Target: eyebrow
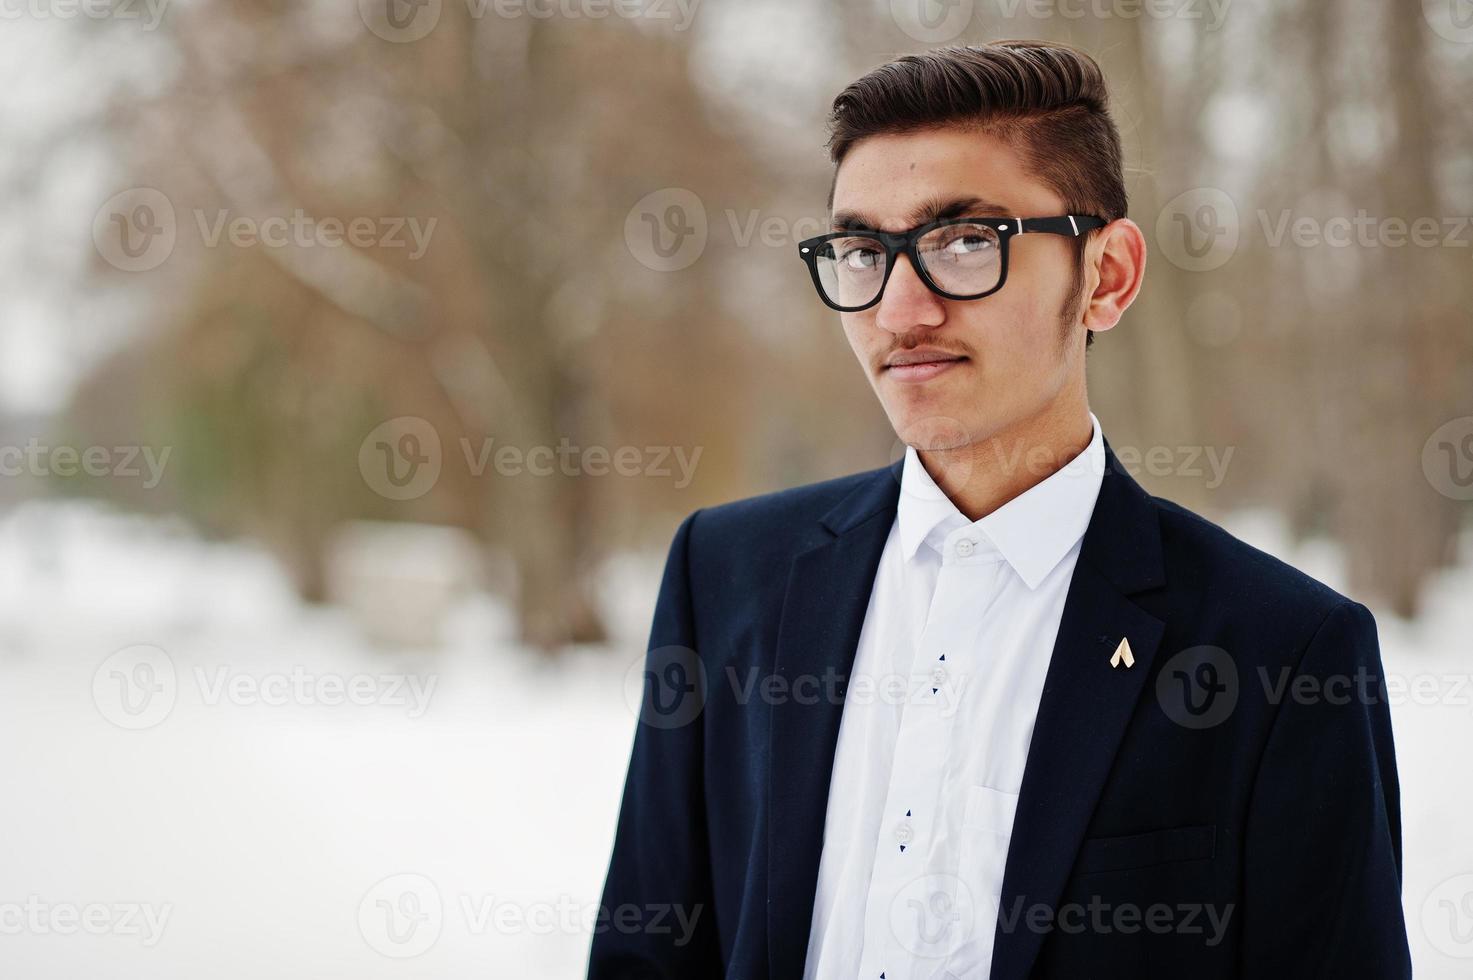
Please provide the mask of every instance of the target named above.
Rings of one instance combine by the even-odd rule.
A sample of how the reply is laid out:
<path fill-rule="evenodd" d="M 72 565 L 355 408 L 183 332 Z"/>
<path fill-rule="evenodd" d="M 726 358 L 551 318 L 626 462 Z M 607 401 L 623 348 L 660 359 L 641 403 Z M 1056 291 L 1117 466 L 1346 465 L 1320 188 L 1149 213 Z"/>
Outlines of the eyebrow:
<path fill-rule="evenodd" d="M 964 196 L 947 199 L 933 197 L 914 207 L 907 217 L 911 227 L 956 217 L 1010 217 L 1013 211 L 987 199 L 974 196 Z M 847 209 L 834 213 L 832 220 L 832 231 L 883 230 L 873 217 L 857 210 Z"/>

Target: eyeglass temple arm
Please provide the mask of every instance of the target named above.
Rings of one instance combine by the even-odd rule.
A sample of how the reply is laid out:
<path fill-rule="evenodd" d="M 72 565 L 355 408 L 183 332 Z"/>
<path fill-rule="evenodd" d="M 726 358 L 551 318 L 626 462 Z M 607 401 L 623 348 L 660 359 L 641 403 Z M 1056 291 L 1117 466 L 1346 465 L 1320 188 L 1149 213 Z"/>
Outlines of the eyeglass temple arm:
<path fill-rule="evenodd" d="M 1102 227 L 1108 222 L 1096 217 L 1068 215 L 1066 216 L 1026 219 L 1015 219 L 1021 233 L 1036 232 L 1065 235 L 1071 237 L 1076 237 L 1091 229 Z"/>

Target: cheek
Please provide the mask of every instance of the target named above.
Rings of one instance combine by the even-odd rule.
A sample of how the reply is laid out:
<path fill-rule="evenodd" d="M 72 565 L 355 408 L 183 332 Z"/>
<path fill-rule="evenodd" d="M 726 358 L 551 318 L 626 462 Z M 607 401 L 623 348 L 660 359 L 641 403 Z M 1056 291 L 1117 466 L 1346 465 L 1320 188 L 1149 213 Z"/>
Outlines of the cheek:
<path fill-rule="evenodd" d="M 841 325 L 847 341 L 856 355 L 863 356 L 872 351 L 877 342 L 876 332 L 870 319 L 863 313 L 840 313 Z"/>
<path fill-rule="evenodd" d="M 1076 270 L 1071 245 L 1064 241 L 1054 242 L 1034 242 L 1038 247 L 1026 268 L 1010 271 L 1010 281 L 1014 271 L 1020 276 L 1019 285 L 1025 288 L 1035 318 L 1056 324 L 1064 308 L 1076 290 Z M 1051 245 L 1056 247 L 1046 249 L 1042 247 Z"/>
<path fill-rule="evenodd" d="M 979 314 L 979 349 L 992 351 L 996 362 L 1008 364 L 1009 369 L 1026 373 L 1043 368 L 1056 351 L 1061 310 L 1066 296 L 1065 288 L 1054 282 L 1039 282 L 1020 270 L 1012 270 L 1003 290 L 984 301 L 997 304 Z"/>
<path fill-rule="evenodd" d="M 1016 370 L 1018 361 L 1031 357 L 1036 353 L 1036 345 L 1033 341 L 1038 315 L 1037 305 L 1029 294 L 1020 290 L 1012 295 L 997 294 L 981 301 L 975 310 L 965 311 L 966 342 L 978 352 L 983 369 L 1000 368 L 1009 371 Z"/>

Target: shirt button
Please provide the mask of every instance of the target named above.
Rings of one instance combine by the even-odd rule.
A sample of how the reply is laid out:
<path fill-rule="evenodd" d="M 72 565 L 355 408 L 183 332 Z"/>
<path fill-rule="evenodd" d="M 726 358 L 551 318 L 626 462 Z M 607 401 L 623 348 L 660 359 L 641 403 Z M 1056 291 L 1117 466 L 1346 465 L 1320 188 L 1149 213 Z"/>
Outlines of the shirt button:
<path fill-rule="evenodd" d="M 906 844 L 910 843 L 913 837 L 913 828 L 908 822 L 901 822 L 896 828 L 894 833 L 897 841 L 902 844 Z"/>
<path fill-rule="evenodd" d="M 945 681 L 947 675 L 945 669 L 937 666 L 933 671 L 931 675 L 932 681 L 938 685 Z"/>
<path fill-rule="evenodd" d="M 961 557 L 969 557 L 973 553 L 975 546 L 974 540 L 968 538 L 963 538 L 956 543 L 956 553 Z"/>

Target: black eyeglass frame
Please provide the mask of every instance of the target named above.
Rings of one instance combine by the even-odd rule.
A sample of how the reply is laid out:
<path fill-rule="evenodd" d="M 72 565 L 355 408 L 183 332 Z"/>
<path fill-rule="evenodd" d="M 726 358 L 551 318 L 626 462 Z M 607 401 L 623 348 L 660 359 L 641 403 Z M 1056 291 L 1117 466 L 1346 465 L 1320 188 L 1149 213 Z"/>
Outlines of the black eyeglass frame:
<path fill-rule="evenodd" d="M 807 266 L 818 294 L 826 305 L 839 312 L 858 312 L 876 305 L 882 298 L 888 281 L 896 266 L 896 255 L 903 253 L 909 257 L 913 269 L 932 292 L 947 299 L 964 301 L 983 298 L 1002 289 L 1007 277 L 1010 240 L 1017 234 L 1042 233 L 1075 237 L 1108 224 L 1105 219 L 1088 215 L 1064 215 L 1022 219 L 1011 217 L 1002 218 L 960 217 L 929 222 L 904 232 L 854 230 L 834 232 L 806 239 L 798 243 L 800 254 Z M 917 244 L 920 238 L 939 227 L 958 224 L 978 224 L 993 228 L 999 236 L 1000 265 L 998 281 L 993 287 L 980 293 L 965 295 L 953 294 L 941 288 L 932 278 L 919 257 Z M 871 238 L 885 247 L 886 265 L 884 277 L 873 299 L 859 306 L 841 306 L 830 299 L 825 290 L 817 266 L 819 246 L 839 238 Z"/>

